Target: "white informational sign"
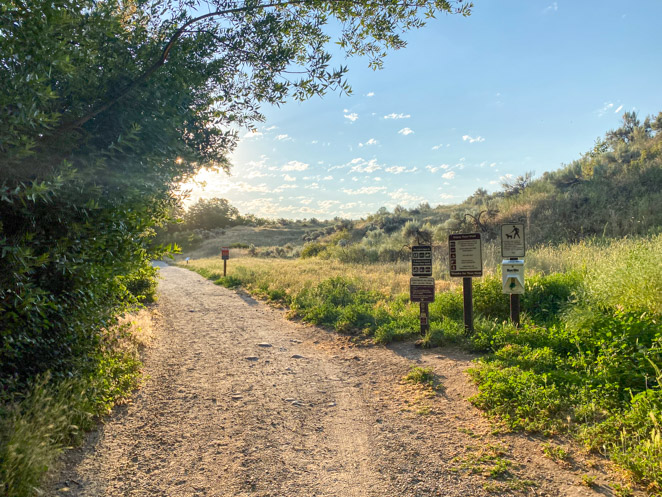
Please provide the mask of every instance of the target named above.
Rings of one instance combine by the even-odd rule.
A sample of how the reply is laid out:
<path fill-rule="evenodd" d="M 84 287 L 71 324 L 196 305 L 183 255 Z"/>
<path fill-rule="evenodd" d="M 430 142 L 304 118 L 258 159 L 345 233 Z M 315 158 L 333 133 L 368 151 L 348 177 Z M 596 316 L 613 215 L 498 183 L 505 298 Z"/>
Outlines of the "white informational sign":
<path fill-rule="evenodd" d="M 451 277 L 478 277 L 482 276 L 482 255 L 481 238 L 479 233 L 467 233 L 465 234 L 453 234 L 449 235 L 449 253 L 450 273 Z"/>
<path fill-rule="evenodd" d="M 418 245 L 412 247 L 412 276 L 432 276 L 432 250 L 430 245 Z"/>
<path fill-rule="evenodd" d="M 501 249 L 502 257 L 507 258 L 520 258 L 525 256 L 525 243 L 524 224 L 505 224 L 501 226 Z"/>
<path fill-rule="evenodd" d="M 502 289 L 504 294 L 525 294 L 524 277 L 524 260 L 504 260 L 502 263 Z"/>

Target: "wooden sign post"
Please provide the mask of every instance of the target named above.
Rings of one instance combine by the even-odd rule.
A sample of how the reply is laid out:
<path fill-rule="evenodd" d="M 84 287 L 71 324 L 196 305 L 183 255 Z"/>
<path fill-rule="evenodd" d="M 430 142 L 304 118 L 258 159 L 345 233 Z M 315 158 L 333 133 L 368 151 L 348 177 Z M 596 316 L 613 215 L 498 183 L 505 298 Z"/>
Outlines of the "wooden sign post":
<path fill-rule="evenodd" d="M 229 247 L 222 247 L 221 250 L 222 259 L 224 263 L 223 275 L 224 277 L 226 276 L 227 268 L 227 261 L 229 258 Z"/>
<path fill-rule="evenodd" d="M 463 277 L 464 323 L 466 332 L 471 332 L 474 330 L 473 324 L 472 277 L 478 277 L 482 276 L 482 254 L 481 237 L 479 233 L 466 233 L 462 234 L 453 234 L 449 235 L 449 251 L 450 277 Z"/>
<path fill-rule="evenodd" d="M 417 245 L 412 247 L 412 276 L 410 279 L 410 301 L 420 303 L 420 331 L 423 336 L 429 330 L 429 312 L 428 303 L 434 302 L 435 290 L 435 282 L 432 276 L 432 251 L 430 245 Z"/>

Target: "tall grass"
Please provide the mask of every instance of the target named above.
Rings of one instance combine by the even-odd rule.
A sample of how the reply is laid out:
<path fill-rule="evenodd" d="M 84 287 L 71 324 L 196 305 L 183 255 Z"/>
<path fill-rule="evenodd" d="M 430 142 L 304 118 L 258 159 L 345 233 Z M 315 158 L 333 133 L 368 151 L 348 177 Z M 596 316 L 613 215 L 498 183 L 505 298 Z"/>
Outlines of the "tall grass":
<path fill-rule="evenodd" d="M 0 497 L 30 497 L 40 493 L 39 486 L 43 476 L 66 447 L 79 441 L 82 433 L 94 426 L 97 417 L 107 414 L 113 406 L 127 397 L 140 380 L 139 350 L 152 340 L 152 323 L 149 311 L 143 310 L 135 315 L 124 318 L 117 326 L 104 333 L 105 344 L 103 352 L 96 360 L 96 370 L 57 383 L 48 373 L 37 378 L 23 396 L 6 399 L 0 406 Z"/>

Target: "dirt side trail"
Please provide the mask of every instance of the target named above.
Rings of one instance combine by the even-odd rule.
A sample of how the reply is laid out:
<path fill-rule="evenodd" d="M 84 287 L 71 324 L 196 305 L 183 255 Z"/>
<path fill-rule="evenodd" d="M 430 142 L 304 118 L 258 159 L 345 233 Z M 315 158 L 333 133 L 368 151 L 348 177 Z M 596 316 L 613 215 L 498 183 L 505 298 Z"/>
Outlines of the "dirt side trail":
<path fill-rule="evenodd" d="M 146 382 L 129 404 L 120 407 L 79 449 L 69 451 L 58 474 L 53 475 L 46 495 L 90 497 L 113 496 L 270 496 L 340 497 L 534 495 L 565 496 L 611 495 L 602 467 L 576 457 L 559 463 L 542 454 L 543 441 L 520 434 L 502 433 L 465 399 L 475 392 L 463 371 L 471 365 L 471 356 L 452 347 L 422 352 L 409 343 L 387 347 L 354 347 L 334 333 L 284 320 L 283 312 L 216 285 L 187 270 L 164 266 L 161 271 L 158 339 L 145 357 Z M 400 382 L 413 364 L 433 368 L 443 386 L 437 393 Z M 585 473 L 597 477 L 593 489 L 580 484 Z"/>

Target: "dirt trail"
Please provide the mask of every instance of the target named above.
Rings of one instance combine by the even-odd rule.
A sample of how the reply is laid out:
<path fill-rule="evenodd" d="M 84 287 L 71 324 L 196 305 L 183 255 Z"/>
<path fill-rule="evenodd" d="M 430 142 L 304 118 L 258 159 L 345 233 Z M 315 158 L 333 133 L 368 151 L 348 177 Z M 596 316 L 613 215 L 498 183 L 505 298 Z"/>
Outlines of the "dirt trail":
<path fill-rule="evenodd" d="M 69 452 L 59 473 L 54 475 L 47 495 L 88 497 L 107 496 L 335 496 L 339 497 L 430 496 L 529 495 L 571 496 L 609 494 L 601 467 L 587 468 L 585 460 L 555 462 L 542 454 L 542 441 L 519 434 L 497 434 L 492 424 L 466 400 L 474 391 L 463 371 L 471 365 L 471 356 L 452 347 L 424 352 L 407 343 L 388 347 L 354 347 L 341 337 L 318 328 L 285 321 L 283 313 L 245 296 L 215 285 L 188 270 L 166 266 L 161 269 L 159 337 L 145 358 L 146 381 L 130 404 L 119 407 L 99 430 L 89 435 L 84 447 Z M 437 394 L 399 382 L 413 364 L 432 367 L 444 386 Z M 581 475 L 589 473 L 597 477 L 594 489 L 581 486 Z"/>

